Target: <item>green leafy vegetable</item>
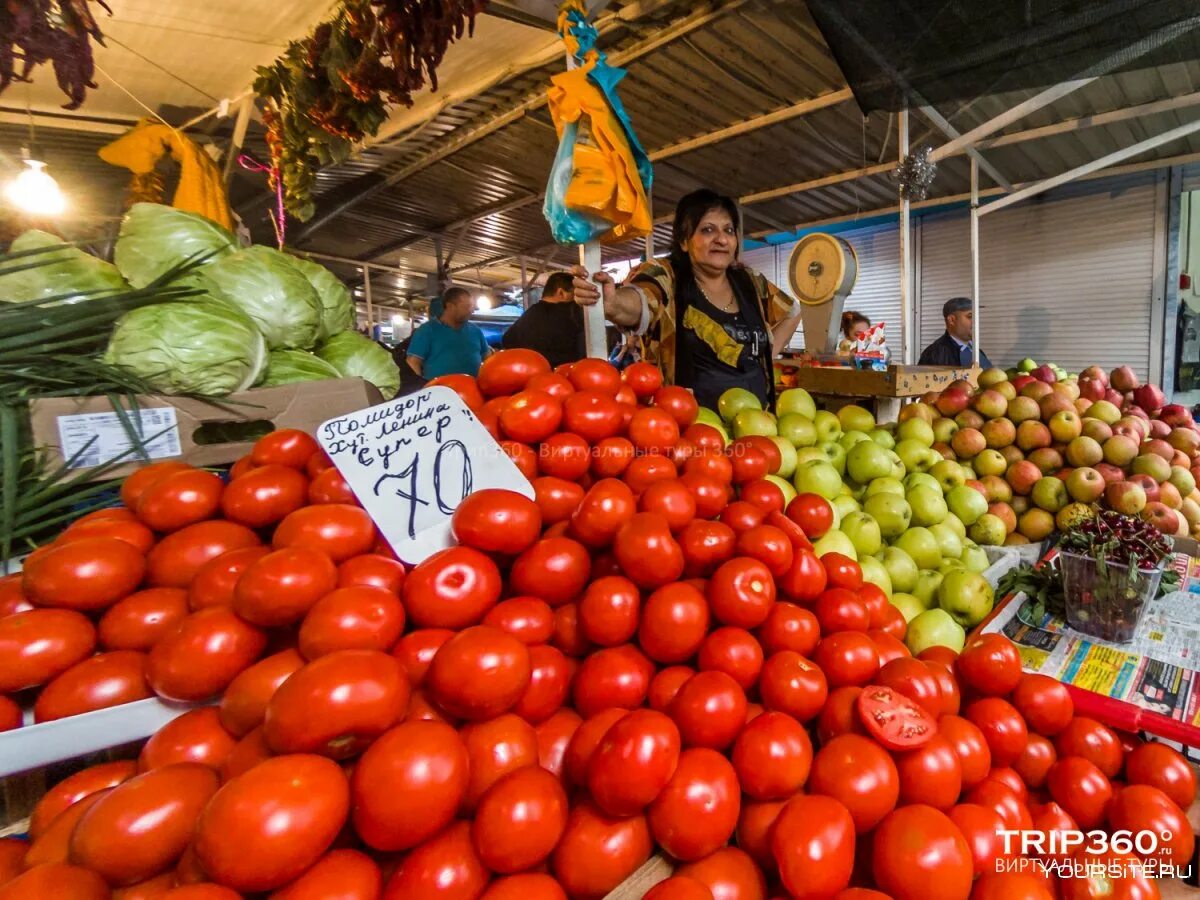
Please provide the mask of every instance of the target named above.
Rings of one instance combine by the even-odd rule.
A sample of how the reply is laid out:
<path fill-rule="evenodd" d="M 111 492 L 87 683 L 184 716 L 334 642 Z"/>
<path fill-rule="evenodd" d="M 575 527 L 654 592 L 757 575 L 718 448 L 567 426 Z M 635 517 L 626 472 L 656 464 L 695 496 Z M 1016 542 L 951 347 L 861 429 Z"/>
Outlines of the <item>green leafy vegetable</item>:
<path fill-rule="evenodd" d="M 275 350 L 269 354 L 265 374 L 261 386 L 274 386 L 291 383 L 307 381 L 340 378 L 341 374 L 334 366 L 310 352 L 301 350 Z"/>
<path fill-rule="evenodd" d="M 346 331 L 332 338 L 317 350 L 317 355 L 334 366 L 343 377 L 359 377 L 377 386 L 386 399 L 394 397 L 399 389 L 400 377 L 398 368 L 391 355 L 377 343 L 353 331 Z"/>
<path fill-rule="evenodd" d="M 224 257 L 198 274 L 214 286 L 220 297 L 238 307 L 255 322 L 266 339 L 269 349 L 309 349 L 316 343 L 321 326 L 321 302 L 312 284 L 298 269 L 291 258 L 274 249 L 262 246 L 252 246 Z"/>
<path fill-rule="evenodd" d="M 4 265 L 4 273 L 0 273 L 0 301 L 17 302 L 54 298 L 59 302 L 74 303 L 95 295 L 129 290 L 129 286 L 116 267 L 69 244 L 55 236 L 39 230 L 30 230 L 17 237 L 11 244 L 10 253 L 15 254 L 32 253 L 24 265 L 12 264 Z"/>
<path fill-rule="evenodd" d="M 185 261 L 202 258 L 210 262 L 237 249 L 234 236 L 221 226 L 202 216 L 160 204 L 138 203 L 133 205 L 123 219 L 114 252 L 115 265 L 133 287 L 143 287 Z"/>

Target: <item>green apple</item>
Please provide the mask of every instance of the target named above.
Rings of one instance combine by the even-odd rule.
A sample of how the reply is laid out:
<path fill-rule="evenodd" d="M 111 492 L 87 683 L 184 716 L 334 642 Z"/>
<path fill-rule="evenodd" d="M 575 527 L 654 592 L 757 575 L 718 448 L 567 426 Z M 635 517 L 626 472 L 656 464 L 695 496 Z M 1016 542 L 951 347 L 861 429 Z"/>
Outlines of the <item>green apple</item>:
<path fill-rule="evenodd" d="M 948 507 L 939 487 L 920 484 L 906 492 L 906 497 L 912 510 L 912 523 L 921 526 L 928 526 L 935 525 L 943 521 L 948 514 Z"/>
<path fill-rule="evenodd" d="M 964 549 L 960 560 L 966 570 L 975 573 L 982 573 L 989 567 L 990 561 L 985 550 L 976 544 L 970 543 L 964 545 Z"/>
<path fill-rule="evenodd" d="M 939 443 L 950 444 L 955 433 L 959 430 L 959 425 L 952 419 L 943 417 L 938 419 L 932 424 L 935 441 Z"/>
<path fill-rule="evenodd" d="M 940 551 L 943 559 L 960 559 L 963 549 L 963 539 L 949 523 L 952 518 L 958 522 L 957 518 L 948 516 L 943 522 L 930 526 L 929 530 L 938 541 Z"/>
<path fill-rule="evenodd" d="M 920 569 L 934 569 L 941 561 L 942 557 L 937 539 L 927 528 L 918 526 L 910 528 L 894 540 L 893 546 L 904 551 L 910 556 Z"/>
<path fill-rule="evenodd" d="M 891 450 L 895 448 L 896 441 L 892 433 L 884 428 L 875 428 L 870 431 L 869 436 L 873 441 L 881 445 L 886 449 Z"/>
<path fill-rule="evenodd" d="M 871 516 L 864 512 L 857 511 L 851 512 L 842 519 L 840 529 L 852 542 L 857 550 L 859 559 L 879 552 L 882 548 L 882 540 L 879 526 Z"/>
<path fill-rule="evenodd" d="M 887 450 L 864 436 L 864 440 L 849 449 L 846 459 L 846 469 L 850 477 L 861 484 L 867 484 L 874 479 L 891 476 L 892 466 Z"/>
<path fill-rule="evenodd" d="M 831 501 L 841 493 L 842 479 L 836 468 L 826 460 L 812 460 L 798 464 L 793 480 L 793 483 L 798 493 L 815 493 Z"/>
<path fill-rule="evenodd" d="M 801 447 L 797 447 L 797 469 L 806 462 L 815 461 L 828 462 L 828 457 L 819 447 L 815 446 Z"/>
<path fill-rule="evenodd" d="M 1196 487 L 1196 482 L 1195 478 L 1190 470 L 1183 467 L 1172 465 L 1168 480 L 1179 492 L 1182 497 L 1186 498 Z"/>
<path fill-rule="evenodd" d="M 1004 456 L 996 449 L 986 449 L 973 459 L 971 465 L 979 476 L 993 475 L 998 476 L 1003 476 L 1007 470 L 1008 463 Z"/>
<path fill-rule="evenodd" d="M 892 477 L 883 477 L 875 479 L 868 484 L 864 493 L 864 499 L 883 493 L 889 493 L 896 494 L 902 497 L 905 495 L 904 485 L 897 479 Z"/>
<path fill-rule="evenodd" d="M 937 590 L 943 579 L 943 574 L 935 570 L 921 569 L 918 574 L 917 583 L 910 592 L 923 602 L 926 608 L 931 608 L 937 605 Z"/>
<path fill-rule="evenodd" d="M 791 413 L 780 416 L 777 422 L 778 435 L 790 441 L 797 448 L 814 446 L 817 441 L 817 433 L 812 419 L 798 414 Z"/>
<path fill-rule="evenodd" d="M 862 572 L 863 581 L 875 584 L 888 596 L 892 596 L 892 588 L 890 576 L 880 560 L 874 556 L 860 557 L 858 561 Z"/>
<path fill-rule="evenodd" d="M 771 436 L 777 434 L 777 425 L 774 415 L 764 410 L 758 409 L 743 409 L 735 415 L 732 423 L 735 438 L 753 435 L 764 436 Z"/>
<path fill-rule="evenodd" d="M 994 601 L 994 591 L 985 578 L 978 573 L 966 570 L 947 573 L 938 590 L 938 605 L 960 625 L 967 628 L 973 627 L 978 624 L 991 612 Z"/>
<path fill-rule="evenodd" d="M 892 467 L 891 473 L 891 477 L 898 479 L 903 479 L 906 475 L 906 468 L 898 455 L 893 450 L 887 450 L 887 454 Z"/>
<path fill-rule="evenodd" d="M 785 438 L 778 436 L 774 436 L 770 438 L 780 451 L 781 462 L 779 468 L 775 474 L 785 479 L 790 479 L 794 473 L 797 463 L 797 452 L 795 446 Z"/>
<path fill-rule="evenodd" d="M 941 609 L 930 609 L 921 613 L 908 623 L 905 642 L 911 654 L 915 656 L 932 646 L 945 646 L 957 653 L 962 651 L 966 636 L 964 629 L 947 613 Z"/>
<path fill-rule="evenodd" d="M 1028 373 L 1037 368 L 1037 364 L 1035 360 L 1026 357 L 1019 362 L 1017 368 L 1020 373 Z"/>
<path fill-rule="evenodd" d="M 778 397 L 776 403 L 776 414 L 780 416 L 795 414 L 812 420 L 817 412 L 815 402 L 807 390 L 797 388 L 793 388 L 783 391 Z"/>
<path fill-rule="evenodd" d="M 892 595 L 890 599 L 891 604 L 904 616 L 906 622 L 909 622 L 930 608 L 918 598 L 909 593 L 897 592 Z"/>
<path fill-rule="evenodd" d="M 914 440 L 922 444 L 927 448 L 931 447 L 935 441 L 935 435 L 932 425 L 921 418 L 914 416 L 899 424 L 897 428 L 897 437 L 901 440 Z"/>
<path fill-rule="evenodd" d="M 818 557 L 835 552 L 857 560 L 857 552 L 853 543 L 843 532 L 837 529 L 831 529 L 814 544 L 813 551 Z"/>
<path fill-rule="evenodd" d="M 766 480 L 778 486 L 784 495 L 785 508 L 798 493 L 791 482 L 777 474 L 767 474 Z"/>
<path fill-rule="evenodd" d="M 903 484 L 906 491 L 911 491 L 918 486 L 922 485 L 926 485 L 935 489 L 941 494 L 941 486 L 933 476 L 925 472 L 915 472 L 906 476 L 903 480 Z"/>
<path fill-rule="evenodd" d="M 929 471 L 942 457 L 937 453 L 919 441 L 911 439 L 906 439 L 898 441 L 894 451 L 899 457 L 908 473 Z"/>
<path fill-rule="evenodd" d="M 913 559 L 902 549 L 895 547 L 887 547 L 878 556 L 887 570 L 893 586 L 893 591 L 909 592 L 915 587 L 919 572 L 919 568 Z"/>
<path fill-rule="evenodd" d="M 713 427 L 725 430 L 725 423 L 715 411 L 706 407 L 700 407 L 697 414 L 696 423 L 709 425 Z"/>
<path fill-rule="evenodd" d="M 861 510 L 861 507 L 857 500 L 850 494 L 842 494 L 830 501 L 840 522 L 843 523 L 846 517 Z M 843 525 L 839 524 L 839 530 Z"/>
<path fill-rule="evenodd" d="M 942 524 L 951 528 L 961 541 L 965 541 L 967 537 L 967 530 L 961 519 L 953 514 L 949 514 Z"/>
<path fill-rule="evenodd" d="M 732 423 L 737 414 L 744 410 L 762 410 L 762 403 L 755 394 L 743 388 L 731 388 L 720 395 L 718 399 L 718 412 L 723 420 L 728 423 Z"/>
<path fill-rule="evenodd" d="M 888 492 L 869 497 L 864 501 L 863 510 L 874 518 L 879 525 L 882 536 L 889 540 L 900 535 L 908 528 L 911 521 L 912 511 L 904 496 Z"/>
<path fill-rule="evenodd" d="M 819 410 L 813 418 L 819 441 L 835 441 L 842 435 L 842 429 L 839 421 L 834 414 L 825 410 Z"/>
<path fill-rule="evenodd" d="M 960 560 L 944 557 L 938 568 L 938 572 L 944 575 L 954 571 L 965 571 L 966 568 Z"/>
<path fill-rule="evenodd" d="M 873 443 L 865 432 L 858 431 L 847 431 L 839 438 L 838 442 L 847 452 L 856 445 L 864 442 Z"/>
<path fill-rule="evenodd" d="M 950 489 L 945 496 L 949 510 L 967 526 L 973 524 L 983 515 L 987 513 L 988 505 L 985 497 L 973 488 L 964 485 L 960 485 Z"/>
<path fill-rule="evenodd" d="M 871 412 L 862 407 L 850 403 L 838 410 L 837 415 L 843 431 L 861 431 L 865 433 L 871 431 L 876 425 L 875 419 Z"/>
<path fill-rule="evenodd" d="M 1039 479 L 1035 483 L 1031 492 L 1031 498 L 1037 507 L 1053 514 L 1060 510 L 1071 501 L 1065 483 L 1057 477 L 1047 476 Z"/>
<path fill-rule="evenodd" d="M 970 527 L 968 533 L 971 540 L 979 544 L 998 546 L 1003 544 L 1008 532 L 1003 520 L 992 514 L 988 513 L 981 516 Z"/>
<path fill-rule="evenodd" d="M 830 441 L 821 441 L 817 446 L 825 455 L 827 460 L 833 465 L 838 472 L 840 476 L 845 474 L 846 458 L 846 449 L 836 440 Z"/>
<path fill-rule="evenodd" d="M 952 460 L 939 459 L 928 472 L 939 484 L 944 494 L 948 494 L 955 487 L 964 485 L 968 477 L 962 465 Z"/>

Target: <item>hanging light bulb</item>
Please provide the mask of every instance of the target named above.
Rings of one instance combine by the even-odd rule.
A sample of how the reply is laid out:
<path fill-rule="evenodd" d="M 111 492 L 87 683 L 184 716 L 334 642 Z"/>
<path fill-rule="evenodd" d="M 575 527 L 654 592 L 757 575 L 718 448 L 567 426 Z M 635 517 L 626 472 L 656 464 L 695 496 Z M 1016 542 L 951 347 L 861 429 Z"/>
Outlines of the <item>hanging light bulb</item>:
<path fill-rule="evenodd" d="M 26 167 L 5 186 L 4 194 L 9 203 L 23 211 L 38 216 L 59 216 L 66 209 L 66 199 L 54 178 L 47 172 L 45 163 L 28 157 L 28 151 L 25 151 L 23 160 Z"/>

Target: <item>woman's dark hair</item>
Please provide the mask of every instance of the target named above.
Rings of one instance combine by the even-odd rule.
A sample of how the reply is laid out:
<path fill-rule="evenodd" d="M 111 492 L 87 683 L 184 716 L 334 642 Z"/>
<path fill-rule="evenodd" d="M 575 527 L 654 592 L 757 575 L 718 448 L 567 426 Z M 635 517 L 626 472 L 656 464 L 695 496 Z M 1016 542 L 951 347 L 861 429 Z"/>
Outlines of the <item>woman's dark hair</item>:
<path fill-rule="evenodd" d="M 871 320 L 862 314 L 854 311 L 847 311 L 843 313 L 841 320 L 841 327 L 844 337 L 850 339 L 854 339 L 854 325 L 859 322 L 865 323 L 867 327 L 871 327 Z"/>
<path fill-rule="evenodd" d="M 718 194 L 710 189 L 700 189 L 681 198 L 677 205 L 672 231 L 670 261 L 673 269 L 678 272 L 682 269 L 690 270 L 690 258 L 681 245 L 694 234 L 705 215 L 711 211 L 718 210 L 726 212 L 732 220 L 735 228 L 740 231 L 740 219 L 736 203 L 732 198 Z"/>

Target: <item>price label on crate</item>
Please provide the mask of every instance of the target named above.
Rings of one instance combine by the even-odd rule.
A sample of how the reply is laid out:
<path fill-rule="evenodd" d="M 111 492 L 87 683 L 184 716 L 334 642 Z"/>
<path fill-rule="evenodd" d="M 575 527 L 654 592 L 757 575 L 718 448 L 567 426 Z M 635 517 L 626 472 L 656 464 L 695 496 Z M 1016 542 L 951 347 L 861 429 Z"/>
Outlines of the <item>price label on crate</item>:
<path fill-rule="evenodd" d="M 317 431 L 318 440 L 398 556 L 407 563 L 416 563 L 453 544 L 450 517 L 465 497 L 482 489 L 508 489 L 534 499 L 534 488 L 453 389 L 433 387 L 324 422 Z"/>

